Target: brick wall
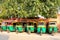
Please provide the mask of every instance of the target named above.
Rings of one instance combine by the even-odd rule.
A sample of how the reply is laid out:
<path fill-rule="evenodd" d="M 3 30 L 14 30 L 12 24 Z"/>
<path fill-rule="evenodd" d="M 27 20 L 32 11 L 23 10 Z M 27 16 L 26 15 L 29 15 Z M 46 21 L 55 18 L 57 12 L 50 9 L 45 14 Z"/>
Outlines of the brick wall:
<path fill-rule="evenodd" d="M 58 14 L 57 17 L 57 25 L 59 30 L 58 30 L 60 33 L 60 14 Z"/>

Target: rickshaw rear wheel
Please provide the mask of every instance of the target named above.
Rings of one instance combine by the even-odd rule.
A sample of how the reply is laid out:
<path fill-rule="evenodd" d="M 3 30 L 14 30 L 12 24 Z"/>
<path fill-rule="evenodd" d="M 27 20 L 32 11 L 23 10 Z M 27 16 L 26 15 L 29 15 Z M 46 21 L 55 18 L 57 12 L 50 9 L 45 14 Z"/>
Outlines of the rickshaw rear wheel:
<path fill-rule="evenodd" d="M 41 30 L 40 35 L 42 35 L 42 31 Z"/>
<path fill-rule="evenodd" d="M 54 33 L 50 34 L 53 36 L 54 36 Z"/>
<path fill-rule="evenodd" d="M 11 31 L 7 30 L 8 33 Z"/>
<path fill-rule="evenodd" d="M 16 30 L 16 34 L 18 34 L 18 30 Z"/>
<path fill-rule="evenodd" d="M 52 31 L 51 35 L 54 36 L 54 31 Z"/>
<path fill-rule="evenodd" d="M 2 31 L 4 30 L 0 29 L 1 32 L 4 32 Z"/>
<path fill-rule="evenodd" d="M 31 33 L 29 29 L 28 32 L 29 35 Z"/>

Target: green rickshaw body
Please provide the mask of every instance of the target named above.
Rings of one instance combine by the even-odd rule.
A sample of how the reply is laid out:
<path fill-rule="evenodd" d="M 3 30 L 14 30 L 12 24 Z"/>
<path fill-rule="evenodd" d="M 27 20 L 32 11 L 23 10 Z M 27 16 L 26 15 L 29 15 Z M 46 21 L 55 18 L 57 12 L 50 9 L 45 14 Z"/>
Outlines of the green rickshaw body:
<path fill-rule="evenodd" d="M 8 30 L 11 32 L 15 31 L 17 29 L 12 25 L 8 25 Z"/>
<path fill-rule="evenodd" d="M 46 27 L 44 22 L 42 22 L 42 24 L 37 25 L 37 33 L 41 33 L 42 30 L 42 33 L 46 33 Z"/>
<path fill-rule="evenodd" d="M 38 25 L 37 30 L 37 31 L 39 34 L 42 30 L 42 33 L 46 33 L 46 27 L 43 25 Z"/>
<path fill-rule="evenodd" d="M 57 26 L 53 27 L 55 26 L 49 26 L 49 30 L 50 34 L 52 31 L 57 32 Z"/>
<path fill-rule="evenodd" d="M 58 30 L 57 26 L 55 22 L 50 22 L 49 25 L 49 33 L 52 33 L 52 31 L 57 32 Z"/>
<path fill-rule="evenodd" d="M 3 31 L 7 31 L 7 27 L 4 21 L 1 26 L 1 28 Z"/>
<path fill-rule="evenodd" d="M 27 25 L 27 31 L 34 32 L 34 26 L 32 25 Z"/>
<path fill-rule="evenodd" d="M 3 25 L 2 27 L 1 25 L 1 29 L 4 31 L 7 31 L 7 26 Z"/>
<path fill-rule="evenodd" d="M 22 25 L 16 25 L 16 30 L 18 30 L 18 32 L 23 32 L 24 29 L 23 29 Z"/>

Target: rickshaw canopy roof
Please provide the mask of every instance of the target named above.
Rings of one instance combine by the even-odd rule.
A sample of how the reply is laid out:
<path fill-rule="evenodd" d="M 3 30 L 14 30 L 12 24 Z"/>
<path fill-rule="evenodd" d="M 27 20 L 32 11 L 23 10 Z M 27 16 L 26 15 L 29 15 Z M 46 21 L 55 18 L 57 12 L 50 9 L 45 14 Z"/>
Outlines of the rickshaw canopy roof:
<path fill-rule="evenodd" d="M 3 20 L 3 22 L 13 22 L 13 20 Z"/>

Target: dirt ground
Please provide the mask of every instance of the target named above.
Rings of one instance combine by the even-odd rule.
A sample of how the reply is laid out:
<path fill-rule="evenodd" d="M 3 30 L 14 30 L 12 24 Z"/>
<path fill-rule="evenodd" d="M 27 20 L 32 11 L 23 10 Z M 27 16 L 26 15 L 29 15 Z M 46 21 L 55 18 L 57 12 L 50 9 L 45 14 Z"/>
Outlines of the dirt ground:
<path fill-rule="evenodd" d="M 55 33 L 54 36 L 53 36 L 49 34 L 42 34 L 42 35 L 34 33 L 29 34 L 25 33 L 26 32 L 16 34 L 15 32 L 9 32 L 11 33 L 4 32 L 0 32 L 0 40 L 60 40 L 60 33 Z"/>

